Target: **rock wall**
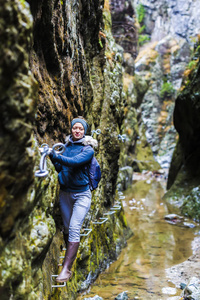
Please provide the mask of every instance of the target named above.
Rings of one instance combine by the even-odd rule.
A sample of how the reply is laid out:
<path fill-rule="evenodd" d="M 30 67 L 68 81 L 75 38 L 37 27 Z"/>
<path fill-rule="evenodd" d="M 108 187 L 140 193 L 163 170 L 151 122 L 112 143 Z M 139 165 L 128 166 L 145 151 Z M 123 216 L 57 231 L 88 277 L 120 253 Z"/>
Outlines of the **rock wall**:
<path fill-rule="evenodd" d="M 200 1 L 167 1 L 163 0 L 149 1 L 144 0 L 140 1 L 134 1 L 134 7 L 138 17 L 141 12 L 137 9 L 142 5 L 144 13 L 140 26 L 144 28 L 141 34 L 145 34 L 149 37 L 150 41 L 144 45 L 136 60 L 135 69 L 136 74 L 148 77 L 150 84 L 141 104 L 142 110 L 142 118 L 145 124 L 146 130 L 147 141 L 151 144 L 154 155 L 162 167 L 170 166 L 167 188 L 170 189 L 165 196 L 168 201 L 170 209 L 174 212 L 177 207 L 177 212 L 181 212 L 194 219 L 199 220 L 199 185 L 198 162 L 198 146 L 199 148 L 198 129 L 199 124 L 198 117 L 199 112 L 198 103 L 199 91 L 197 85 L 199 73 L 198 71 L 199 67 L 198 63 L 199 59 L 199 40 L 200 26 L 198 14 L 198 9 Z M 173 154 L 172 162 L 170 163 L 172 155 Z"/>
<path fill-rule="evenodd" d="M 200 2 L 199 0 L 194 1 L 190 0 L 185 1 L 183 0 L 134 0 L 134 6 L 137 11 L 138 5 L 142 4 L 145 9 L 145 17 L 143 22 L 145 26 L 145 33 L 150 35 L 152 41 L 159 41 L 167 35 L 170 35 L 178 39 L 182 38 L 192 45 L 194 42 L 194 38 L 199 34 L 200 24 L 198 12 L 198 9 Z"/>
<path fill-rule="evenodd" d="M 174 152 L 170 168 L 168 182 L 168 188 L 169 190 L 165 196 L 169 204 L 172 205 L 172 210 L 175 207 L 187 216 L 199 222 L 200 221 L 199 206 L 200 198 L 199 187 L 200 182 L 199 171 L 199 145 L 200 147 L 199 132 L 200 123 L 199 114 L 199 86 L 200 68 L 199 64 L 200 50 L 199 42 L 195 46 L 195 50 L 191 61 L 184 73 L 182 88 L 175 102 L 174 117 L 174 121 L 175 127 L 179 135 L 179 137 L 176 148 Z"/>
<path fill-rule="evenodd" d="M 125 74 L 124 79 L 125 89 L 132 99 L 132 106 L 138 107 L 136 114 L 139 127 L 136 126 L 138 134 L 138 139 L 134 139 L 134 154 L 141 153 L 145 154 L 140 156 L 134 155 L 134 170 L 152 170 L 159 169 L 159 166 L 155 164 L 154 159 L 158 162 L 162 168 L 168 170 L 173 152 L 175 148 L 177 139 L 177 134 L 173 124 L 173 113 L 175 100 L 178 92 L 181 87 L 182 77 L 185 70 L 191 58 L 193 45 L 198 39 L 198 35 L 200 28 L 198 15 L 196 12 L 200 1 L 169 1 L 161 0 L 151 1 L 145 0 L 137 1 L 132 1 L 137 20 L 139 48 L 139 52 L 135 62 L 135 73 L 131 78 L 130 74 Z M 143 146 L 148 143 L 148 148 Z"/>
<path fill-rule="evenodd" d="M 172 112 L 177 89 L 181 86 L 181 76 L 185 75 L 183 92 L 177 98 L 174 114 L 175 126 L 180 136 L 173 159 L 169 179 L 169 203 L 181 203 L 183 212 L 198 220 L 199 179 L 198 162 L 199 137 L 198 104 L 199 50 L 197 46 L 193 59 L 184 73 L 185 66 L 189 63 L 191 52 L 190 45 L 195 41 L 188 34 L 195 35 L 198 31 L 199 25 L 195 7 L 199 1 L 184 3 L 185 11 L 181 9 L 181 1 L 169 1 L 163 7 L 163 1 L 141 1 L 146 9 L 144 20 L 146 34 L 152 35 L 152 42 L 144 47 L 134 62 L 138 50 L 136 41 L 138 25 L 135 18 L 138 2 L 124 1 L 119 9 L 116 1 L 112 1 L 112 16 L 110 12 L 109 2 L 84 0 L 80 2 L 51 0 L 43 1 L 1 1 L 0 15 L 1 19 L 0 30 L 1 42 L 0 47 L 1 131 L 0 140 L 1 144 L 0 209 L 1 222 L 0 227 L 0 287 L 1 299 L 75 299 L 77 291 L 85 290 L 89 285 L 109 263 L 115 260 L 130 233 L 122 208 L 109 216 L 107 222 L 97 225 L 93 223 L 108 212 L 118 198 L 116 191 L 119 166 L 122 167 L 122 177 L 118 182 L 118 187 L 122 189 L 127 187 L 127 178 L 131 179 L 133 170 L 157 170 L 161 167 L 154 159 L 154 155 L 165 157 L 161 162 L 162 167 L 165 163 L 166 153 L 173 150 L 176 136 L 172 127 Z M 98 190 L 93 193 L 93 201 L 91 209 L 84 223 L 84 228 L 92 229 L 89 235 L 82 237 L 77 259 L 73 270 L 75 274 L 65 288 L 52 288 L 55 279 L 50 276 L 59 272 L 58 265 L 63 243 L 61 230 L 62 226 L 58 203 L 58 194 L 59 190 L 56 173 L 49 159 L 47 159 L 48 176 L 43 179 L 34 178 L 34 173 L 38 168 L 40 159 L 39 146 L 47 142 L 50 146 L 59 141 L 63 142 L 69 131 L 70 120 L 77 115 L 84 115 L 90 124 L 90 131 L 100 129 L 101 135 L 93 135 L 98 139 L 99 145 L 96 154 L 102 169 L 102 179 Z M 173 27 L 174 16 L 181 20 L 182 27 Z M 172 140 L 161 137 L 172 130 Z M 170 89 L 162 90 L 165 82 L 171 84 Z M 112 23 L 116 24 L 120 18 L 120 26 L 111 29 Z M 188 19 L 191 26 L 183 36 Z M 123 28 L 123 38 L 119 39 L 119 33 Z M 115 44 L 114 35 L 120 45 Z"/>
<path fill-rule="evenodd" d="M 66 1 L 1 1 L 1 54 L 0 58 L 1 82 L 1 158 L 1 200 L 0 281 L 1 299 L 75 299 L 77 291 L 85 289 L 88 285 L 111 261 L 115 260 L 125 242 L 126 236 L 130 235 L 122 208 L 109 216 L 107 222 L 101 225 L 94 225 L 91 221 L 97 221 L 104 213 L 108 212 L 118 198 L 116 188 L 121 142 L 118 138 L 123 121 L 123 111 L 126 100 L 123 92 L 122 71 L 122 48 L 116 45 L 111 32 L 111 18 L 108 1 L 84 1 L 80 2 Z M 96 155 L 102 169 L 102 178 L 100 186 L 93 194 L 93 201 L 91 209 L 83 225 L 92 229 L 90 235 L 82 238 L 77 260 L 74 269 L 75 275 L 65 288 L 52 288 L 53 281 L 51 275 L 58 273 L 59 258 L 63 242 L 61 233 L 62 225 L 58 205 L 58 189 L 57 175 L 49 159 L 47 159 L 48 176 L 43 179 L 35 178 L 33 173 L 38 169 L 40 157 L 38 147 L 43 143 L 47 143 L 51 146 L 58 141 L 64 142 L 65 137 L 69 132 L 70 119 L 78 115 L 86 116 L 92 130 L 99 128 L 102 133 L 97 137 L 99 145 Z"/>
<path fill-rule="evenodd" d="M 144 96 L 148 89 L 149 84 L 143 73 L 142 76 L 138 76 L 135 71 L 135 59 L 138 54 L 138 23 L 135 12 L 133 1 L 115 1 L 111 1 L 112 29 L 113 34 L 117 42 L 122 46 L 124 51 L 123 60 L 123 85 L 125 96 L 127 100 L 124 106 L 124 121 L 122 127 L 122 136 L 124 138 L 120 154 L 120 174 L 118 180 L 118 187 L 121 189 L 126 189 L 132 182 L 133 171 L 139 171 L 150 170 L 154 171 L 159 169 L 160 165 L 156 162 L 150 145 L 147 141 L 144 124 L 142 120 L 141 106 Z"/>

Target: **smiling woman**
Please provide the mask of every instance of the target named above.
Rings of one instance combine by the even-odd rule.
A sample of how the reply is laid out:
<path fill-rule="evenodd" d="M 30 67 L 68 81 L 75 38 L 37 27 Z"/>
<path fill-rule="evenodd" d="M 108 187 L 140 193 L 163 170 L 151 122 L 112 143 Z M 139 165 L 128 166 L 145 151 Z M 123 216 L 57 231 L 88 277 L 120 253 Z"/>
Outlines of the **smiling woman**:
<path fill-rule="evenodd" d="M 72 139 L 75 141 L 80 139 L 83 138 L 84 135 L 87 131 L 88 125 L 85 119 L 81 117 L 79 117 L 74 119 L 73 119 L 71 123 L 72 129 L 71 127 L 72 135 Z"/>
<path fill-rule="evenodd" d="M 67 142 L 65 145 L 65 150 L 62 155 L 51 152 L 49 155 L 58 173 L 58 177 L 60 185 L 60 206 L 64 227 L 64 238 L 67 248 L 65 255 L 63 269 L 56 279 L 59 282 L 64 282 L 68 281 L 72 274 L 71 271 L 72 265 L 76 257 L 80 241 L 80 232 L 84 219 L 90 208 L 91 202 L 91 194 L 89 182 L 88 167 L 93 157 L 94 153 L 92 146 L 97 145 L 97 141 L 91 137 L 85 136 L 88 128 L 88 125 L 85 119 L 81 117 L 77 117 L 71 121 L 71 135 L 67 138 Z"/>
<path fill-rule="evenodd" d="M 76 123 L 72 128 L 72 137 L 74 141 L 79 139 L 83 137 L 84 133 L 84 128 L 82 124 L 80 123 Z"/>

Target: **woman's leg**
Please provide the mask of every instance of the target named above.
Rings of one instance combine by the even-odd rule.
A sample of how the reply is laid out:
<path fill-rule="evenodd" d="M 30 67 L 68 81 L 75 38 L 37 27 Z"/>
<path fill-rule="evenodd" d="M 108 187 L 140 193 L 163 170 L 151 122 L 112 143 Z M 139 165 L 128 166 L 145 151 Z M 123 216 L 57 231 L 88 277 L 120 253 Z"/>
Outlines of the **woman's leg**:
<path fill-rule="evenodd" d="M 87 191 L 82 193 L 78 193 L 71 195 L 71 198 L 73 198 L 74 205 L 73 210 L 71 217 L 69 229 L 69 240 L 67 250 L 65 254 L 65 256 L 63 268 L 61 272 L 56 279 L 59 282 L 64 282 L 68 281 L 72 274 L 72 272 L 70 271 L 77 254 L 78 249 L 80 240 L 80 232 L 82 225 L 83 222 L 86 215 L 89 210 L 91 203 L 91 191 L 89 190 Z"/>
<path fill-rule="evenodd" d="M 66 192 L 65 192 L 61 190 L 59 195 L 60 203 L 60 207 L 63 223 L 64 226 L 63 237 L 65 244 L 66 248 L 68 244 L 69 233 L 69 229 L 70 219 L 72 214 L 73 208 L 73 202 L 69 195 L 72 193 Z"/>
<path fill-rule="evenodd" d="M 75 193 L 73 196 L 74 202 L 73 210 L 70 221 L 69 228 L 69 241 L 72 242 L 80 242 L 80 231 L 84 220 L 90 208 L 91 202 L 91 192 L 92 191 L 88 190 L 87 191 L 79 193 Z"/>
<path fill-rule="evenodd" d="M 74 203 L 72 199 L 71 198 L 71 193 L 67 192 L 65 192 L 61 190 L 59 195 L 60 207 L 62 217 L 64 228 L 64 234 L 68 235 L 69 231 L 69 226 L 71 217 L 73 210 L 73 205 Z"/>

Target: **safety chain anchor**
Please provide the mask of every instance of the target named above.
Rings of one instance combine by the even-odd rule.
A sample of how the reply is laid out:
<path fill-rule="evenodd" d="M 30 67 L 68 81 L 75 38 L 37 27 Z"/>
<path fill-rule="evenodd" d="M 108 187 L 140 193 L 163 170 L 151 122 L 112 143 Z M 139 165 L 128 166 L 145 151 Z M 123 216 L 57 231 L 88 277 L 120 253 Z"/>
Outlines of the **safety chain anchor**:
<path fill-rule="evenodd" d="M 118 136 L 118 140 L 123 142 L 124 143 L 127 139 L 127 138 L 126 134 L 120 135 L 120 133 Z"/>
<path fill-rule="evenodd" d="M 47 144 L 43 143 L 39 149 L 41 154 L 40 164 L 39 167 L 40 169 L 35 172 L 35 176 L 38 177 L 44 177 L 48 175 L 49 171 L 47 170 L 46 161 L 46 156 L 50 154 L 52 152 L 59 154 L 63 153 L 65 149 L 65 145 L 61 143 L 59 143 L 55 144 L 51 149 Z"/>
<path fill-rule="evenodd" d="M 101 130 L 99 129 L 95 130 L 92 130 L 91 135 L 93 138 L 93 134 L 96 133 L 97 135 L 101 134 Z"/>

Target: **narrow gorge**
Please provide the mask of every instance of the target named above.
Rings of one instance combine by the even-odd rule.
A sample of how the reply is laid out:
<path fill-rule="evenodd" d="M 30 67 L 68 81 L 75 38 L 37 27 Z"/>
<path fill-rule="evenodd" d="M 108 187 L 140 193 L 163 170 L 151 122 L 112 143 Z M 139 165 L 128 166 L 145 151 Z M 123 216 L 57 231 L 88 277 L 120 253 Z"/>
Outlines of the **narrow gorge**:
<path fill-rule="evenodd" d="M 131 186 L 134 174 L 150 174 L 154 176 L 163 176 L 167 182 L 167 190 L 163 198 L 171 212 L 187 217 L 199 225 L 200 219 L 200 173 L 199 169 L 200 143 L 200 118 L 199 109 L 200 89 L 199 85 L 200 73 L 199 57 L 200 53 L 200 0 L 121 0 L 83 0 L 79 1 L 51 0 L 7 0 L 1 1 L 0 12 L 0 74 L 1 106 L 0 149 L 1 154 L 0 173 L 0 296 L 2 300 L 23 300 L 76 299 L 80 292 L 86 291 L 102 272 L 117 259 L 131 237 L 135 234 L 126 218 L 121 193 Z M 73 270 L 73 278 L 62 288 L 56 288 L 53 275 L 57 275 L 63 252 L 62 224 L 58 198 L 59 188 L 57 174 L 49 158 L 46 159 L 48 176 L 40 178 L 35 176 L 35 172 L 39 169 L 41 145 L 45 143 L 50 147 L 59 142 L 65 143 L 65 138 L 70 132 L 70 121 L 80 115 L 85 116 L 90 126 L 90 132 L 98 141 L 98 148 L 95 153 L 101 167 L 102 177 L 99 187 L 92 194 L 92 205 L 83 226 L 80 248 Z M 200 299 L 195 295 L 191 298 L 184 298 L 180 294 L 180 299 Z"/>

